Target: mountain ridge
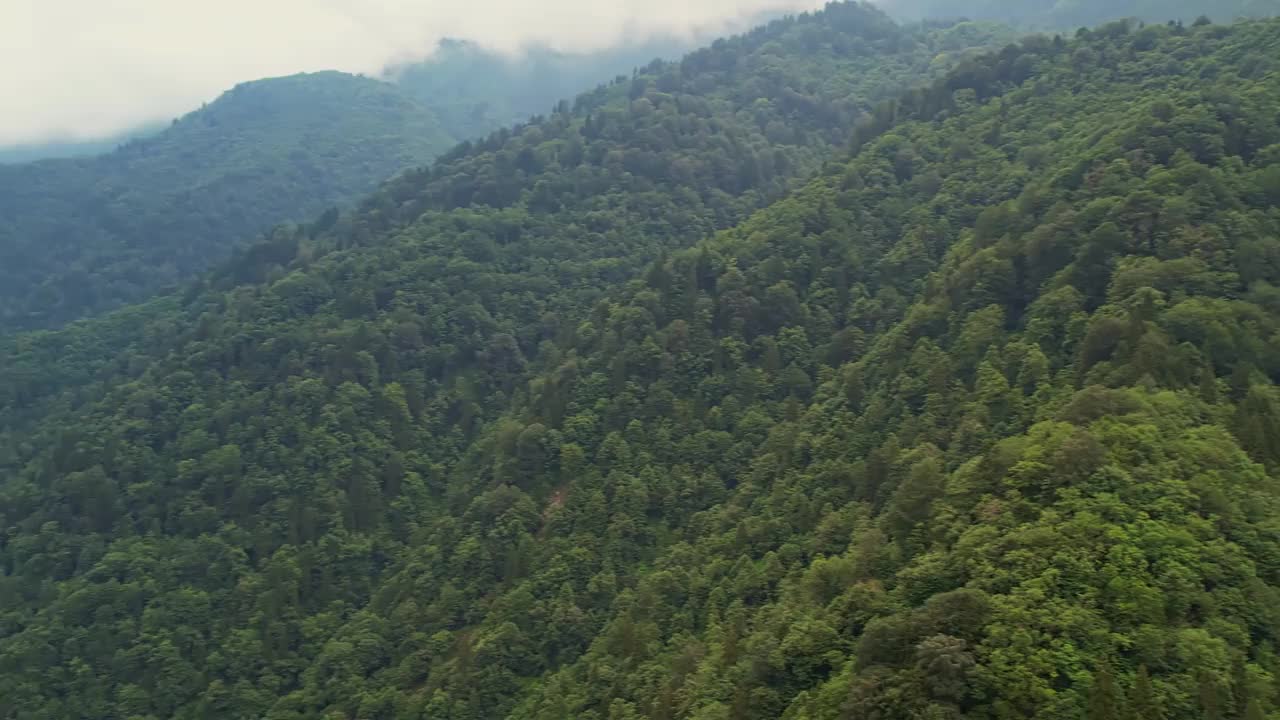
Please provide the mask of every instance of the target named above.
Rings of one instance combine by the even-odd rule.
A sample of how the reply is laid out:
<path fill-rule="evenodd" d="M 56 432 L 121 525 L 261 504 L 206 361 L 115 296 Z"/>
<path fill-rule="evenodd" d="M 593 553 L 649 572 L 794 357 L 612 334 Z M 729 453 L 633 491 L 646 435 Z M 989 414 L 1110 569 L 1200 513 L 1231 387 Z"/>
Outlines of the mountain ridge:
<path fill-rule="evenodd" d="M 17 328 L 54 325 L 149 295 L 167 284 L 181 281 L 277 223 L 313 215 L 370 190 L 395 172 L 424 162 L 453 143 L 431 114 L 378 81 L 332 72 L 299 75 L 241 84 L 205 107 L 179 119 L 158 135 L 132 140 L 108 155 L 0 166 L 0 252 L 4 253 L 0 327 Z"/>

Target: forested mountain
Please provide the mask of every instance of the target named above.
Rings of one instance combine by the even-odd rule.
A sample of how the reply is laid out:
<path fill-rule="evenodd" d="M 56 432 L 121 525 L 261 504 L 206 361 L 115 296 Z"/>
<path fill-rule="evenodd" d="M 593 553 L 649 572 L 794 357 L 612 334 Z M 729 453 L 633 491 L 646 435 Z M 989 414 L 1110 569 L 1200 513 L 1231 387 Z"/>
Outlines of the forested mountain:
<path fill-rule="evenodd" d="M 62 330 L 9 338 L 1 368 L 0 511 L 0 555 L 0 692 L 12 717 L 306 717 L 318 712 L 309 671 L 329 633 L 367 606 L 410 549 L 460 502 L 446 482 L 461 454 L 504 410 L 557 342 L 567 341 L 592 305 L 664 252 L 693 244 L 785 193 L 799 176 L 842 154 L 856 120 L 878 101 L 939 72 L 991 37 L 975 26 L 904 30 L 870 7 L 850 4 L 771 25 L 566 103 L 543 119 L 451 151 L 431 168 L 405 175 L 350 214 L 276 232 L 190 292 Z M 386 445 L 380 428 L 348 414 L 348 393 L 371 389 L 418 415 L 399 429 L 403 445 Z M 301 572 L 326 586 L 324 593 L 257 602 L 259 592 L 277 593 L 281 563 L 302 553 Z M 459 711 L 490 717 L 516 700 L 509 687 L 481 685 L 473 699 L 458 689 Z M 152 612 L 184 596 L 209 605 L 203 620 L 178 607 L 172 624 Z M 99 591 L 88 626 L 67 614 L 66 597 Z M 310 427 L 312 402 L 340 410 L 348 429 Z M 304 624 L 327 636 L 318 644 L 298 644 Z M 87 495 L 54 479 L 73 477 Z"/>
<path fill-rule="evenodd" d="M 308 219 L 328 207 L 364 195 L 397 171 L 424 163 L 455 143 L 430 110 L 406 98 L 390 84 L 332 71 L 245 83 L 158 134 L 131 142 L 104 156 L 0 166 L 0 330 L 50 326 L 145 297 L 229 257 L 232 251 L 282 221 Z"/>
<path fill-rule="evenodd" d="M 66 329 L 10 339 L 0 381 L 0 712 L 4 718 L 499 718 L 528 719 L 1266 718 L 1280 706 L 1280 392 L 1280 122 L 1280 24 L 1108 26 L 1065 37 L 1034 37 L 962 63 L 931 86 L 896 92 L 991 39 L 979 25 L 901 29 L 867 6 L 837 4 L 648 70 L 401 177 L 350 214 L 276 232 L 185 293 Z"/>
<path fill-rule="evenodd" d="M 129 346 L 150 355 L 168 353 L 179 326 L 193 327 L 206 310 L 205 301 L 276 279 L 334 249 L 402 240 L 423 260 L 417 267 L 398 260 L 401 281 L 385 276 L 358 278 L 363 302 L 370 295 L 381 307 L 400 281 L 431 292 L 423 312 L 440 313 L 439 361 L 469 367 L 496 321 L 508 334 L 525 333 L 523 352 L 537 352 L 536 327 L 546 314 L 588 307 L 613 283 L 633 276 L 662 251 L 691 244 L 718 229 L 730 226 L 794 186 L 836 149 L 847 145 L 854 123 L 880 100 L 938 73 L 1004 35 L 1004 29 L 971 24 L 904 30 L 867 5 L 837 4 L 829 12 L 781 21 L 690 55 L 679 63 L 655 63 L 643 73 L 560 104 L 550 116 L 455 147 L 431 167 L 402 175 L 349 214 L 327 214 L 307 226 L 282 227 L 201 282 L 213 295 L 191 288 L 178 316 L 168 316 L 178 297 L 125 311 L 85 328 L 15 337 L 0 345 L 9 352 L 0 368 L 0 403 L 8 417 L 30 414 L 27 408 L 51 393 L 146 361 L 130 355 Z M 473 276 L 485 280 L 480 295 L 463 294 Z M 167 328 L 156 334 L 138 327 L 154 319 Z M 479 310 L 480 327 L 464 318 Z M 456 307 L 477 306 L 454 318 Z M 310 272 L 292 276 L 310 283 Z"/>
<path fill-rule="evenodd" d="M 879 4 L 893 14 L 907 18 L 963 18 L 997 20 L 1025 27 L 1040 29 L 1070 29 L 1128 18 L 1135 18 L 1151 22 L 1178 20 L 1189 23 L 1203 15 L 1222 21 L 1229 21 L 1241 18 L 1259 18 L 1280 15 L 1280 0 L 1223 0 L 1216 2 L 1201 0 L 880 0 Z"/>
<path fill-rule="evenodd" d="M 635 69 L 646 66 L 656 59 L 676 59 L 703 44 L 692 38 L 659 37 L 645 42 L 624 43 L 615 48 L 589 52 L 563 52 L 537 45 L 510 57 L 466 41 L 445 39 L 429 59 L 388 69 L 386 76 L 412 97 L 431 107 L 443 124 L 456 137 L 469 140 L 512 125 L 526 122 L 532 116 L 546 113 L 558 100 L 574 97 L 619 75 L 630 76 Z"/>

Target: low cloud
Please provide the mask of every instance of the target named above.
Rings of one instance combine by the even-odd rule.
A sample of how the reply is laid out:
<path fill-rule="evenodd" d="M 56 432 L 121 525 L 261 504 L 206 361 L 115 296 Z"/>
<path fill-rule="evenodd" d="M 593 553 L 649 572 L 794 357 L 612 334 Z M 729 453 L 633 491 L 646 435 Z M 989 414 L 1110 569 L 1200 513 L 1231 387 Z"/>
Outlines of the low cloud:
<path fill-rule="evenodd" d="M 0 97 L 4 98 L 0 121 L 0 146 L 107 136 L 147 123 L 179 116 L 240 81 L 328 68 L 373 74 L 390 64 L 426 56 L 442 37 L 458 37 L 510 54 L 530 45 L 548 45 L 567 52 L 593 50 L 661 35 L 700 35 L 740 29 L 747 19 L 769 11 L 810 9 L 821 6 L 821 0 L 497 0 L 470 2 L 454 0 L 67 0 L 0 0 Z"/>

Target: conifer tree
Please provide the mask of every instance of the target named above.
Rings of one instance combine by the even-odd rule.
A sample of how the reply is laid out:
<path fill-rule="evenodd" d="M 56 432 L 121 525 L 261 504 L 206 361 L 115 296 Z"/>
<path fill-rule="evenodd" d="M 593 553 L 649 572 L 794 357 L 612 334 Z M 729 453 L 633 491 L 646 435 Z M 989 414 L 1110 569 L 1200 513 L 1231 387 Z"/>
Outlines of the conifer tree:
<path fill-rule="evenodd" d="M 1086 714 L 1086 720 L 1121 720 L 1126 717 L 1123 697 L 1109 665 L 1105 663 L 1094 675 L 1093 684 L 1090 690 Z"/>
<path fill-rule="evenodd" d="M 1164 720 L 1165 716 L 1158 701 L 1147 666 L 1143 664 L 1138 667 L 1133 688 L 1129 696 L 1130 700 L 1131 713 L 1130 717 L 1134 720 Z"/>

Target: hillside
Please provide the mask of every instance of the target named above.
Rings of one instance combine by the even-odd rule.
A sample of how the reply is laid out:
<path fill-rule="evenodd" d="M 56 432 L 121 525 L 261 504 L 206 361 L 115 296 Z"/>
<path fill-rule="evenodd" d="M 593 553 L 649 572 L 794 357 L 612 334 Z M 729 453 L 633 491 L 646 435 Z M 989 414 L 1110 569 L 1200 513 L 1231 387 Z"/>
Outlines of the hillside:
<path fill-rule="evenodd" d="M 834 5 L 823 13 L 781 21 L 566 103 L 544 118 L 453 150 L 430 168 L 404 175 L 350 213 L 279 230 L 185 292 L 65 329 L 10 338 L 0 368 L 0 569 L 0 693 L 10 717 L 316 717 L 330 701 L 315 695 L 321 664 L 344 643 L 334 633 L 389 590 L 404 561 L 469 502 L 470 486 L 448 482 L 460 457 L 574 336 L 592 307 L 654 260 L 733 224 L 792 189 L 827 158 L 842 156 L 854 124 L 879 101 L 943 71 L 992 37 L 980 26 L 902 29 L 868 6 Z M 496 717 L 520 698 L 502 678 L 452 690 L 457 716 Z M 413 715 L 423 667 L 375 692 L 361 716 Z M 451 617 L 433 635 L 441 663 L 452 655 Z M 567 663 L 580 652 L 576 641 L 554 651 Z M 462 582 L 452 591 L 460 604 L 478 591 Z"/>
<path fill-rule="evenodd" d="M 455 676 L 525 678 L 529 666 L 544 668 L 510 717 L 909 718 L 1261 718 L 1275 715 L 1280 532 L 1274 344 L 1280 336 L 1274 286 L 1280 279 L 1280 134 L 1274 121 L 1280 75 L 1255 57 L 1277 57 L 1280 22 L 1225 28 L 1102 28 L 1072 43 L 1033 41 L 961 70 L 930 92 L 904 97 L 850 162 L 733 231 L 667 260 L 595 312 L 583 331 L 449 480 L 472 487 L 467 514 L 415 551 L 373 613 L 413 627 L 453 602 L 450 592 L 422 590 L 475 557 L 493 561 L 481 620 L 465 615 L 451 635 L 460 650 L 431 668 L 426 687 L 453 688 Z M 346 642 L 386 637 L 365 615 L 346 625 Z M 572 663 L 544 653 L 547 636 L 576 649 Z"/>
<path fill-rule="evenodd" d="M 1275 708 L 1279 536 L 1276 369 L 1280 139 L 1274 119 L 1280 76 L 1263 61 L 1280 49 L 1280 22 L 1225 28 L 1107 27 L 1071 42 L 1036 40 L 961 69 L 941 85 L 884 107 L 851 161 L 734 230 L 659 262 L 540 354 L 542 368 L 455 466 L 402 475 L 406 485 L 444 494 L 449 507 L 422 526 L 370 601 L 333 632 L 288 708 L 344 716 L 568 718 L 1081 718 L 1264 718 Z M 362 407 L 393 457 L 438 444 L 438 430 L 397 435 L 432 414 L 350 388 L 353 413 Z M 369 493 L 342 507 L 374 513 L 385 496 Z M 303 571 L 289 592 L 316 590 Z M 341 400 L 323 408 L 341 427 Z"/>
<path fill-rule="evenodd" d="M 450 151 L 431 167 L 402 175 L 350 213 L 276 231 L 184 292 L 59 331 L 17 336 L 0 352 L 0 718 L 323 718 L 823 720 L 877 718 L 1258 720 L 1280 710 L 1280 352 L 1280 21 L 1136 27 L 1119 22 L 1065 37 L 1033 37 L 976 59 L 966 48 L 991 42 L 982 25 L 901 28 L 867 6 L 839 4 L 726 41 L 562 105 L 546 117 Z"/>
<path fill-rule="evenodd" d="M 430 111 L 403 97 L 393 86 L 366 78 L 330 72 L 244 83 L 155 136 L 135 140 L 104 156 L 0 166 L 0 330 L 48 327 L 144 298 L 210 267 L 275 224 L 313 217 L 327 208 L 363 195 L 400 170 L 425 163 L 454 143 Z"/>
<path fill-rule="evenodd" d="M 1280 0 L 1223 0 L 1219 2 L 1206 2 L 1202 0 L 1019 0 L 1013 3 L 1002 0 L 881 0 L 879 4 L 894 15 L 912 19 L 931 18 L 967 18 L 985 20 L 997 20 L 1028 28 L 1064 30 L 1128 18 L 1160 23 L 1177 20 L 1189 24 L 1203 15 L 1219 21 L 1231 21 L 1242 18 L 1262 18 L 1280 15 Z"/>

